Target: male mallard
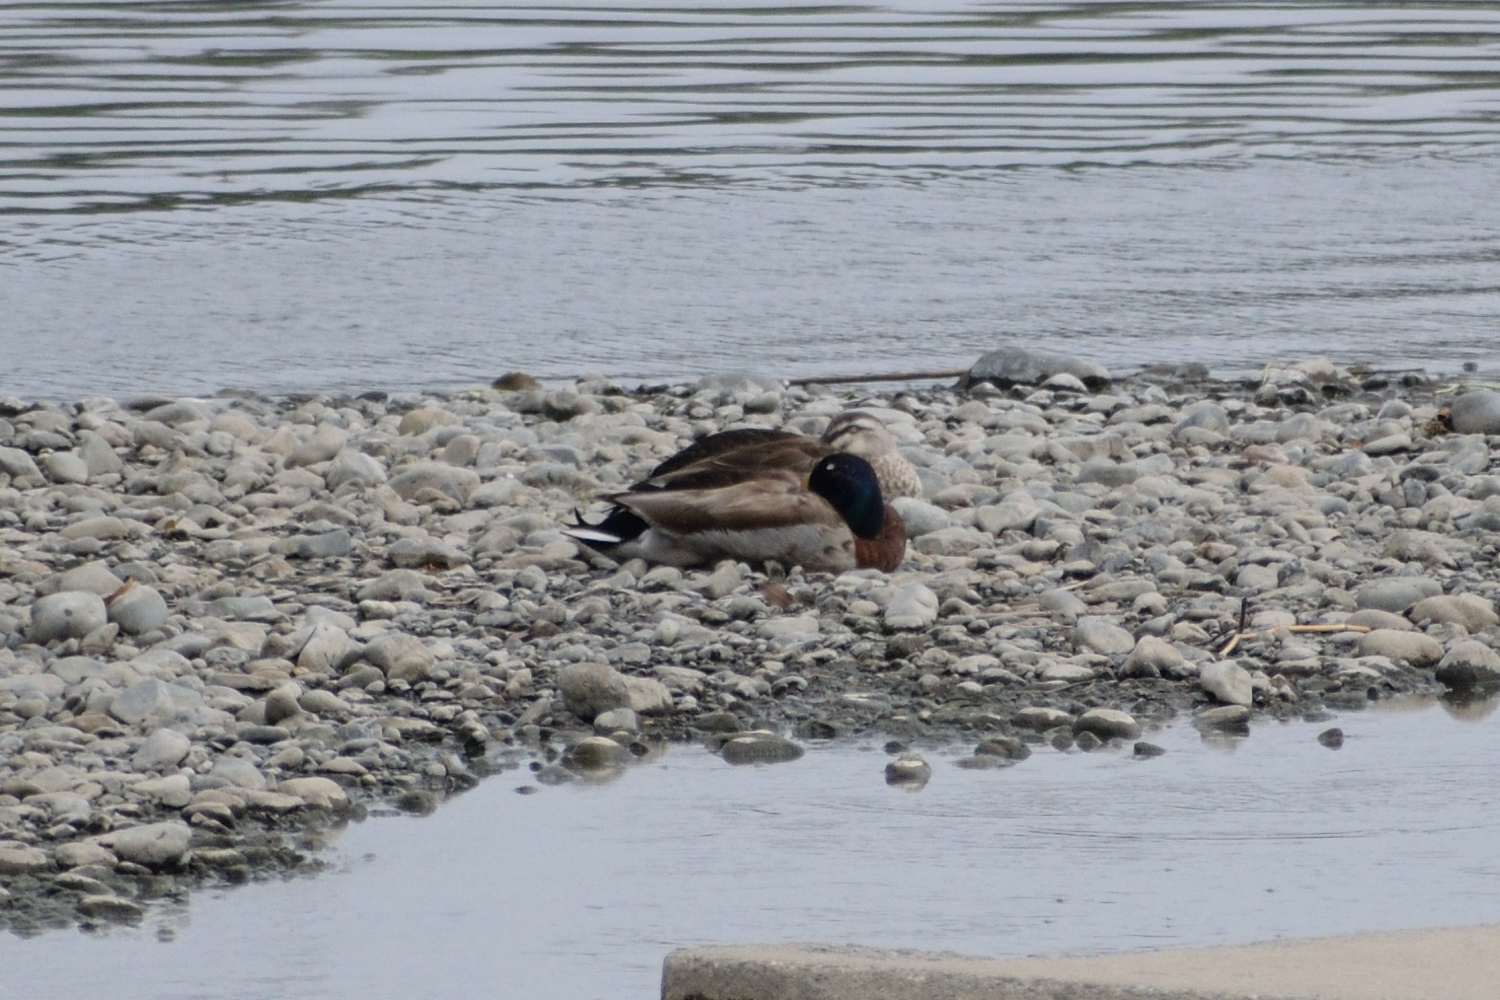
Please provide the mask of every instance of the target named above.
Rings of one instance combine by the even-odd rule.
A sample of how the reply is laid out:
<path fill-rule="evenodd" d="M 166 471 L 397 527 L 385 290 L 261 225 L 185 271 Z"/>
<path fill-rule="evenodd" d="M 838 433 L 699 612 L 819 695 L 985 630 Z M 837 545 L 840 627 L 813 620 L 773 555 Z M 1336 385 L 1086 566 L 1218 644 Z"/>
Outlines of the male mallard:
<path fill-rule="evenodd" d="M 598 550 L 620 558 L 640 557 L 652 562 L 691 566 L 733 557 L 755 563 L 772 560 L 814 571 L 841 572 L 861 566 L 893 570 L 905 555 L 905 531 L 898 514 L 884 502 L 875 470 L 865 459 L 844 452 L 815 458 L 805 478 L 790 466 L 786 457 L 755 467 L 739 460 L 719 461 L 742 450 L 737 448 L 706 456 L 701 454 L 674 466 L 681 453 L 661 464 L 650 478 L 611 498 L 616 506 L 598 525 L 575 524 L 566 533 Z M 775 441 L 751 442 L 754 448 L 770 447 Z"/>

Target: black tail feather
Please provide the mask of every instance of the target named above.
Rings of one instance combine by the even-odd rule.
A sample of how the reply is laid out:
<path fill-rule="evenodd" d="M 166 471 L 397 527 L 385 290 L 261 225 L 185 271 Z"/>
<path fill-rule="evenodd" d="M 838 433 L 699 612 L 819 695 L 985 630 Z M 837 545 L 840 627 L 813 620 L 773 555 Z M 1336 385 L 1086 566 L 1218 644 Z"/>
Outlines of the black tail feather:
<path fill-rule="evenodd" d="M 650 525 L 637 514 L 623 506 L 616 506 L 598 524 L 590 524 L 583 519 L 580 513 L 575 511 L 575 527 L 584 529 L 613 537 L 618 540 L 612 542 L 597 538 L 583 537 L 578 539 L 598 551 L 607 551 L 618 545 L 635 539 L 645 532 Z"/>

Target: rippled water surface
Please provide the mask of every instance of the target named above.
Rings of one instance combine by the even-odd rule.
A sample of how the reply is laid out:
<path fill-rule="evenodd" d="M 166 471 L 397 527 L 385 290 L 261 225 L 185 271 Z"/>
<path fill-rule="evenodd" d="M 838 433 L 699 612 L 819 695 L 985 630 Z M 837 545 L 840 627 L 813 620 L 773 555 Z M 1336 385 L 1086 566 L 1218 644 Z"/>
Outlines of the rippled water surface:
<path fill-rule="evenodd" d="M 1314 741 L 1322 725 L 1261 723 L 1238 745 L 1208 745 L 1185 723 L 1150 736 L 1169 753 L 1143 762 L 1117 753 L 1061 754 L 1046 748 L 1008 771 L 966 771 L 936 752 L 931 783 L 916 793 L 885 787 L 877 745 L 818 747 L 794 764 L 738 770 L 698 749 L 678 748 L 608 784 L 563 786 L 517 796 L 526 771 L 496 776 L 427 818 L 376 818 L 350 828 L 337 844 L 335 873 L 196 897 L 181 913 L 154 913 L 141 929 L 0 938 L 1 994 L 22 997 L 110 997 L 119 1000 L 210 1000 L 278 996 L 356 1000 L 518 997 L 607 1000 L 656 997 L 661 960 L 674 947 L 710 942 L 829 941 L 937 949 L 1002 956 L 1238 943 L 1278 937 L 1500 922 L 1500 862 L 1486 846 L 1500 821 L 1500 794 L 1492 780 L 1500 733 L 1495 716 L 1456 718 L 1434 706 L 1346 715 L 1344 748 L 1332 752 Z"/>
<path fill-rule="evenodd" d="M 787 374 L 963 364 L 989 345 L 1022 337 L 1088 353 L 1119 367 L 1189 357 L 1236 369 L 1310 351 L 1390 365 L 1488 363 L 1500 321 L 1500 5 L 1491 3 L 1171 2 L 796 4 L 588 3 L 552 6 L 327 0 L 260 3 L 0 0 L 0 356 L 0 391 L 77 395 L 95 391 L 414 387 L 477 381 L 514 366 L 560 378 L 586 370 L 651 380 L 740 366 Z"/>

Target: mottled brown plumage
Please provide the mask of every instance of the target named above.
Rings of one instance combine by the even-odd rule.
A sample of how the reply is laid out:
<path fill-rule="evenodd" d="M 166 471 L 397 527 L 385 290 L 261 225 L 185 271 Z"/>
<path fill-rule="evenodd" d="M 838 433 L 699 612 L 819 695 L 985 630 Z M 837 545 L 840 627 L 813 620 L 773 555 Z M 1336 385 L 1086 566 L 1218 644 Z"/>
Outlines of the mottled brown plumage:
<path fill-rule="evenodd" d="M 769 470 L 786 470 L 805 477 L 819 459 L 841 451 L 868 460 L 879 479 L 882 495 L 888 500 L 900 496 L 917 497 L 922 489 L 915 471 L 897 449 L 896 441 L 884 424 L 866 411 L 851 410 L 834 417 L 820 438 L 766 428 L 738 428 L 706 436 L 661 462 L 635 489 L 650 487 L 673 488 L 702 488 L 727 485 L 760 475 Z"/>

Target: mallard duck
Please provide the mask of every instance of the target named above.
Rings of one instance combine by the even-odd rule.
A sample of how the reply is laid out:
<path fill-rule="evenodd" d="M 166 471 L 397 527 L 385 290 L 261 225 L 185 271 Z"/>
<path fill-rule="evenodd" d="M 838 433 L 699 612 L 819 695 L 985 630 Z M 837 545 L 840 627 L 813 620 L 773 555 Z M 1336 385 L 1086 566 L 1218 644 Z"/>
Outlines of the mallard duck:
<path fill-rule="evenodd" d="M 740 442 L 741 447 L 694 455 L 675 465 L 684 452 L 661 464 L 650 478 L 608 498 L 616 505 L 600 524 L 590 525 L 580 520 L 565 533 L 616 558 L 640 557 L 652 562 L 691 567 L 731 557 L 757 563 L 771 560 L 815 571 L 841 572 L 861 566 L 892 570 L 904 557 L 906 538 L 899 515 L 884 502 L 875 470 L 865 459 L 846 453 L 827 454 L 811 461 L 810 471 L 800 476 L 788 457 L 769 459 L 758 467 L 738 455 L 747 447 L 772 447 L 777 441 Z"/>
<path fill-rule="evenodd" d="M 876 473 L 884 499 L 921 496 L 921 483 L 912 465 L 898 452 L 895 438 L 880 420 L 866 411 L 852 410 L 840 414 L 831 421 L 820 438 L 766 428 L 741 428 L 708 435 L 655 466 L 646 482 L 710 467 L 721 473 L 735 468 L 751 474 L 771 468 L 784 469 L 805 476 L 819 459 L 838 452 L 856 455 L 868 461 Z"/>

